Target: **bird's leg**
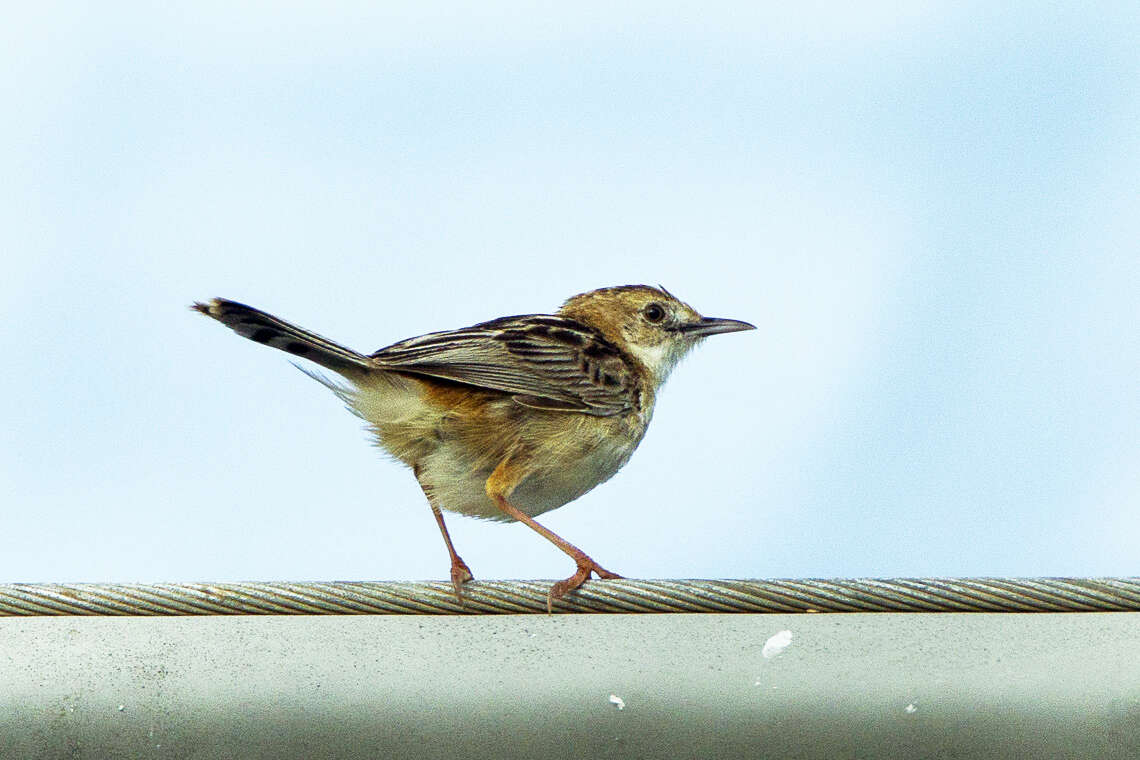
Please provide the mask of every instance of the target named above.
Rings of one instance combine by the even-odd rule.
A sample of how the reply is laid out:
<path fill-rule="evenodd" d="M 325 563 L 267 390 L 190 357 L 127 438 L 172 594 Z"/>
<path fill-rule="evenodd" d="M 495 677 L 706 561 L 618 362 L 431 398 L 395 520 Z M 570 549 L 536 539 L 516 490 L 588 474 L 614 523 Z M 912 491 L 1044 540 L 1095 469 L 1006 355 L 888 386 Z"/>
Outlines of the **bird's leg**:
<path fill-rule="evenodd" d="M 505 514 L 526 525 L 544 537 L 573 559 L 577 566 L 577 571 L 570 577 L 554 584 L 548 595 L 548 613 L 552 612 L 553 601 L 578 588 L 595 573 L 602 579 L 615 579 L 623 577 L 605 569 L 578 548 L 540 524 L 511 504 L 506 498 L 522 479 L 511 469 L 509 458 L 501 462 L 486 482 L 485 488 L 488 496 Z"/>
<path fill-rule="evenodd" d="M 451 566 L 450 575 L 456 596 L 461 605 L 463 604 L 462 585 L 468 581 L 473 580 L 473 576 L 468 566 L 459 556 L 455 550 L 446 527 L 441 510 L 433 504 L 431 509 L 439 526 L 451 559 Z"/>
<path fill-rule="evenodd" d="M 544 537 L 573 559 L 577 566 L 577 570 L 571 577 L 554 583 L 548 595 L 548 612 L 552 612 L 552 604 L 554 599 L 562 598 L 565 594 L 578 588 L 595 572 L 602 579 L 615 579 L 623 577 L 605 569 L 582 551 L 510 504 L 502 494 L 495 494 L 490 497 L 504 513 L 534 530 Z"/>
<path fill-rule="evenodd" d="M 448 531 L 440 508 L 434 503 L 427 487 L 421 483 L 421 488 L 427 498 L 446 545 L 451 561 L 450 577 L 459 603 L 463 605 L 462 585 L 473 578 L 470 569 L 457 553 L 454 547 Z M 419 471 L 417 467 L 414 471 L 418 479 Z"/>

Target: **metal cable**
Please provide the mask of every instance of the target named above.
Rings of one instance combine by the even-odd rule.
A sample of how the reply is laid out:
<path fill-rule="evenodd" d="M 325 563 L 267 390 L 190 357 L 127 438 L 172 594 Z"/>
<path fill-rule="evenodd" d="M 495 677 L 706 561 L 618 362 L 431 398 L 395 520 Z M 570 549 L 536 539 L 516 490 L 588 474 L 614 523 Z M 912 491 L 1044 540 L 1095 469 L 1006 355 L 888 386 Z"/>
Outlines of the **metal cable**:
<path fill-rule="evenodd" d="M 554 604 L 555 612 L 634 613 L 692 612 L 755 613 L 828 612 L 1055 612 L 1140 611 L 1140 578 L 959 578 L 890 579 L 715 580 L 594 580 Z M 101 584 L 0 584 L 0 616 L 112 615 L 117 616 L 338 614 L 472 614 L 545 613 L 551 581 L 478 581 L 464 586 L 464 603 L 460 605 L 449 582 L 405 582 Z"/>

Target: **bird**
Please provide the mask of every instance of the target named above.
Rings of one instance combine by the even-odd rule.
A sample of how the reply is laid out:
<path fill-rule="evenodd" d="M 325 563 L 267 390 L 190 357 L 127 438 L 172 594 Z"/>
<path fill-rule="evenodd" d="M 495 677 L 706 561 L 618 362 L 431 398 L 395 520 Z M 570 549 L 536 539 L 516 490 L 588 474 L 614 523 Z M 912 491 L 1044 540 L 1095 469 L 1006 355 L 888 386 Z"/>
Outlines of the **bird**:
<path fill-rule="evenodd" d="M 650 424 L 659 390 L 679 361 L 710 335 L 756 329 L 741 320 L 704 317 L 661 286 L 627 285 L 597 289 L 569 297 L 555 313 L 506 316 L 455 330 L 427 333 L 363 354 L 258 309 L 222 297 L 193 304 L 191 308 L 218 321 L 245 338 L 295 355 L 339 376 L 336 380 L 319 371 L 297 366 L 337 395 L 363 422 L 383 451 L 412 469 L 438 525 L 451 561 L 450 578 L 459 603 L 473 574 L 454 547 L 443 517 L 443 510 L 491 520 L 522 522 L 574 560 L 576 572 L 550 586 L 547 608 L 595 575 L 603 579 L 621 578 L 533 518 L 575 500 L 616 474 L 630 459 Z"/>

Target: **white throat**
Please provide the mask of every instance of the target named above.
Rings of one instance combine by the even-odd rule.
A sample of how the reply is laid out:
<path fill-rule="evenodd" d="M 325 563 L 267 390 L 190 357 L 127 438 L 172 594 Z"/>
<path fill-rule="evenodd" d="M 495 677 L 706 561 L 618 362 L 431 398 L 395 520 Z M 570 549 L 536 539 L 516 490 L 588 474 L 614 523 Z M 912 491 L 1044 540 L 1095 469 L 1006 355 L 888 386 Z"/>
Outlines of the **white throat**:
<path fill-rule="evenodd" d="M 675 343 L 664 341 L 652 346 L 628 345 L 629 352 L 643 364 L 650 372 L 659 387 L 665 381 L 673 369 L 690 347 L 683 343 Z"/>

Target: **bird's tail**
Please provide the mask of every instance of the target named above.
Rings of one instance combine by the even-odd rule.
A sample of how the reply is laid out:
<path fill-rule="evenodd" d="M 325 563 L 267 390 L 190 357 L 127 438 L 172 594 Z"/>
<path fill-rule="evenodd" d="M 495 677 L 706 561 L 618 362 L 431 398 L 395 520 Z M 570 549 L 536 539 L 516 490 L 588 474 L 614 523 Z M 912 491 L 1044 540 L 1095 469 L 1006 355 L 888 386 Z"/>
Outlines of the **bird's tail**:
<path fill-rule="evenodd" d="M 192 308 L 219 321 L 242 336 L 309 360 L 349 378 L 357 378 L 376 367 L 367 357 L 341 345 L 252 307 L 225 299 L 216 298 L 206 303 L 194 303 Z"/>

